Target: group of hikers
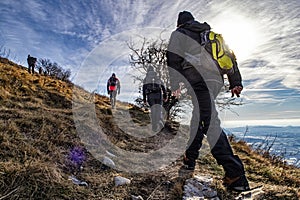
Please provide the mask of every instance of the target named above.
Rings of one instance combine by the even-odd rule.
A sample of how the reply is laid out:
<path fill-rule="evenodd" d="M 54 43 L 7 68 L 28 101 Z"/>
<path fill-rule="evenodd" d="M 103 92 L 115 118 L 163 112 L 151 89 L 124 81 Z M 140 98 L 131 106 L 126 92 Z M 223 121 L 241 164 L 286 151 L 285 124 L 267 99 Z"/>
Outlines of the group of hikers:
<path fill-rule="evenodd" d="M 166 89 L 163 82 L 159 77 L 152 66 L 149 66 L 147 70 L 146 76 L 143 81 L 142 92 L 143 98 L 143 102 L 145 106 L 149 105 L 151 110 L 152 131 L 156 132 L 161 131 L 164 126 L 163 114 L 162 110 L 163 102 L 167 102 L 167 94 Z M 112 73 L 107 82 L 107 92 L 110 98 L 111 105 L 113 109 L 116 107 L 116 97 L 120 92 L 121 86 L 119 78 L 117 78 L 115 73 Z"/>
<path fill-rule="evenodd" d="M 28 67 L 28 71 L 30 74 L 34 74 L 35 72 L 35 68 L 37 63 L 37 59 L 36 57 L 32 57 L 29 53 L 27 59 Z M 43 71 L 42 67 L 39 67 L 38 72 L 40 74 L 46 74 L 46 72 L 43 72 Z"/>
<path fill-rule="evenodd" d="M 174 92 L 171 98 L 176 99 L 180 93 L 181 88 L 184 84 L 192 98 L 193 109 L 190 127 L 190 138 L 183 157 L 183 167 L 188 170 L 194 170 L 196 165 L 196 160 L 199 156 L 199 151 L 202 145 L 203 138 L 207 137 L 213 157 L 215 158 L 218 164 L 222 166 L 225 172 L 223 183 L 227 188 L 237 191 L 245 191 L 250 189 L 245 173 L 244 166 L 242 162 L 238 156 L 234 154 L 226 135 L 220 125 L 220 123 L 214 102 L 224 83 L 223 76 L 219 69 L 219 64 L 213 59 L 217 54 L 211 55 L 213 46 L 209 49 L 203 47 L 203 40 L 205 34 L 211 30 L 210 24 L 197 22 L 191 13 L 187 11 L 179 12 L 176 30 L 172 32 L 169 42 L 166 55 L 169 69 L 170 85 L 170 90 Z M 164 122 L 162 108 L 163 102 L 168 100 L 167 90 L 163 82 L 159 77 L 153 66 L 149 66 L 143 84 L 143 103 L 149 105 L 151 110 L 151 116 L 152 130 L 157 133 L 161 131 L 164 127 Z M 232 95 L 238 97 L 243 89 L 242 80 L 236 61 L 233 59 L 233 66 L 231 70 L 227 75 L 229 82 Z M 121 84 L 115 73 L 113 73 L 107 82 L 107 91 L 110 97 L 112 109 L 116 107 L 116 95 L 120 94 Z M 34 74 L 34 69 L 36 65 L 37 59 L 28 55 L 28 72 Z"/>
<path fill-rule="evenodd" d="M 185 151 L 183 159 L 183 167 L 188 170 L 194 170 L 201 146 L 203 138 L 207 137 L 213 157 L 215 158 L 218 164 L 222 166 L 225 172 L 223 183 L 227 188 L 237 191 L 245 191 L 250 189 L 245 173 L 244 166 L 242 162 L 238 156 L 234 154 L 230 144 L 225 133 L 221 127 L 214 101 L 224 84 L 223 75 L 220 71 L 216 62 L 208 51 L 201 45 L 202 41 L 203 33 L 208 32 L 212 29 L 209 24 L 196 21 L 191 13 L 187 11 L 179 12 L 176 30 L 172 32 L 169 42 L 167 52 L 167 64 L 169 68 L 170 84 L 171 90 L 176 98 L 176 91 L 180 90 L 183 83 L 192 97 L 193 110 L 190 128 L 190 138 Z M 154 67 L 148 67 L 146 76 L 143 82 L 143 99 L 144 103 L 148 103 L 151 109 L 152 130 L 157 133 L 163 128 L 164 124 L 162 114 L 162 103 L 167 100 L 167 93 L 163 83 L 156 74 Z M 234 64 L 230 73 L 227 74 L 232 94 L 238 97 L 243 89 L 242 80 L 236 61 L 233 60 Z M 113 99 L 113 106 L 115 106 L 115 98 L 117 93 L 120 93 L 120 82 L 116 77 L 114 73 L 108 81 L 107 86 L 108 92 Z M 113 79 L 118 81 L 111 81 Z"/>

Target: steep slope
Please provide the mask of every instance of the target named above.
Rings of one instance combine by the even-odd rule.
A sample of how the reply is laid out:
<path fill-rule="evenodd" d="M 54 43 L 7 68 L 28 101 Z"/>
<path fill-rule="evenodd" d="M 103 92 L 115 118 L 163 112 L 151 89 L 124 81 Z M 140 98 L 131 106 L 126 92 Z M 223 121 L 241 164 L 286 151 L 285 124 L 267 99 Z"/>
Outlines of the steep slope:
<path fill-rule="evenodd" d="M 29 74 L 26 68 L 15 64 L 5 59 L 0 59 L 0 194 L 0 199 L 131 199 L 132 195 L 140 195 L 145 199 L 181 199 L 184 180 L 192 174 L 182 172 L 180 159 L 156 171 L 139 174 L 120 171 L 106 167 L 87 150 L 77 132 L 72 109 L 75 94 L 80 102 L 84 102 L 92 96 L 99 123 L 110 141 L 118 147 L 128 151 L 141 152 L 147 152 L 158 149 L 174 137 L 174 133 L 170 133 L 168 129 L 154 136 L 145 139 L 132 136 L 127 134 L 114 124 L 113 112 L 118 112 L 122 117 L 122 112 L 129 111 L 135 122 L 141 125 L 149 123 L 149 116 L 141 110 L 130 104 L 118 102 L 116 111 L 111 111 L 108 98 L 100 95 L 92 95 L 71 83 L 65 82 L 50 77 Z M 246 164 L 246 170 L 252 186 L 265 184 L 265 194 L 259 199 L 299 199 L 299 184 L 300 170 L 261 156 L 249 148 L 245 143 L 232 141 L 233 146 Z M 232 195 L 226 192 L 220 181 L 223 174 L 221 167 L 217 165 L 212 156 L 208 154 L 200 158 L 195 173 L 207 175 L 214 178 L 214 186 L 222 199 L 232 199 Z M 118 175 L 131 179 L 131 184 L 115 187 L 113 178 Z M 89 186 L 80 186 L 73 183 L 69 177 L 73 175 L 86 182 Z M 128 119 L 120 117 L 118 123 L 124 125 L 128 124 Z"/>
<path fill-rule="evenodd" d="M 92 95 L 72 84 L 49 77 L 36 74 L 32 75 L 28 73 L 26 68 L 17 65 L 5 59 L 1 59 L 0 68 L 1 73 L 0 82 L 0 98 L 1 112 L 0 125 L 1 129 L 0 136 L 1 149 L 0 172 L 0 197 L 5 197 L 13 199 L 25 199 L 29 198 L 40 199 L 123 199 L 129 198 L 132 193 L 148 195 L 164 178 L 163 174 L 157 173 L 142 175 L 120 173 L 112 169 L 107 169 L 86 150 L 77 134 L 72 113 L 72 95 L 76 94 L 83 101 Z M 112 112 L 107 97 L 95 95 L 96 112 L 111 141 L 118 146 L 140 152 L 155 148 L 168 138 L 161 134 L 153 138 L 145 144 L 143 140 L 135 140 L 133 136 L 128 136 L 117 127 L 113 125 Z M 118 112 L 130 109 L 132 116 L 135 116 L 136 121 L 149 121 L 149 117 L 142 117 L 140 110 L 129 104 L 118 103 Z M 118 174 L 134 179 L 130 187 L 114 188 L 113 177 Z M 78 174 L 78 168 L 72 159 L 72 153 L 74 149 L 80 149 L 85 158 L 83 164 L 83 170 Z M 89 184 L 88 188 L 75 185 L 68 179 L 75 174 L 79 178 L 84 180 Z M 127 119 L 123 119 L 123 123 L 127 123 Z"/>

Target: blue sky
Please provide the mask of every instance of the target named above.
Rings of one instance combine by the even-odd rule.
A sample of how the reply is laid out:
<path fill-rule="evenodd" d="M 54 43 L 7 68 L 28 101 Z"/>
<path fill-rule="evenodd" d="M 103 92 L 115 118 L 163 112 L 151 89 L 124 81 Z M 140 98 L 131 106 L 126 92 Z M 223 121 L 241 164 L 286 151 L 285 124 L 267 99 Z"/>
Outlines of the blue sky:
<path fill-rule="evenodd" d="M 84 72 L 91 77 L 93 84 L 101 84 L 97 91 L 102 91 L 108 75 L 115 70 L 122 71 L 124 74 L 119 73 L 124 87 L 129 93 L 122 93 L 119 98 L 128 99 L 134 92 L 133 85 L 130 75 L 129 65 L 119 61 L 126 58 L 127 52 L 117 44 L 124 40 L 132 39 L 133 35 L 157 37 L 162 30 L 164 30 L 163 38 L 168 39 L 169 35 L 175 28 L 178 12 L 185 10 L 191 11 L 197 20 L 208 22 L 216 32 L 222 33 L 230 47 L 235 51 L 243 78 L 244 88 L 242 99 L 244 105 L 233 109 L 238 115 L 227 111 L 220 114 L 224 126 L 257 125 L 300 125 L 300 78 L 299 74 L 300 68 L 300 2 L 296 0 L 283 1 L 275 0 L 232 0 L 228 1 L 190 0 L 183 1 L 179 0 L 169 1 L 155 0 L 151 1 L 141 0 L 89 0 L 85 1 L 67 0 L 62 1 L 58 0 L 47 1 L 31 0 L 1 0 L 0 5 L 0 45 L 11 51 L 10 57 L 16 61 L 26 66 L 26 58 L 29 53 L 38 58 L 47 58 L 58 63 L 65 68 L 72 70 L 74 80 L 79 80 L 76 76 L 80 72 Z M 104 60 L 100 62 L 107 63 L 105 68 L 100 68 L 93 71 L 85 65 L 98 55 Z M 115 43 L 111 39 L 117 39 Z"/>

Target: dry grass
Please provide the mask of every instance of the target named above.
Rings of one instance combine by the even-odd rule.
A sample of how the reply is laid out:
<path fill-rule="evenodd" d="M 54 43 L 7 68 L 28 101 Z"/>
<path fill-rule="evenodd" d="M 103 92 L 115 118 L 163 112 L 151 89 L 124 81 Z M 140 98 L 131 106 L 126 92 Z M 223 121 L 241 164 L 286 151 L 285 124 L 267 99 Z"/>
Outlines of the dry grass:
<path fill-rule="evenodd" d="M 81 89 L 69 83 L 43 76 L 28 74 L 25 68 L 6 60 L 0 59 L 0 168 L 0 200 L 5 199 L 131 199 L 131 195 L 140 195 L 145 199 L 181 199 L 184 181 L 187 176 L 180 173 L 181 162 L 179 160 L 158 171 L 141 174 L 126 173 L 111 169 L 105 169 L 101 163 L 85 150 L 86 159 L 83 163 L 83 170 L 79 172 L 77 167 L 71 164 L 68 156 L 74 147 L 84 147 L 76 131 L 72 109 L 72 102 L 75 94 L 77 102 L 87 102 L 92 101 L 95 105 L 97 116 L 100 124 L 104 129 L 111 142 L 123 149 L 139 152 L 145 152 L 159 148 L 169 141 L 175 135 L 162 133 L 146 139 L 138 139 L 125 133 L 119 127 L 114 125 L 113 112 L 110 108 L 108 98 L 97 95 L 92 95 Z M 232 141 L 235 150 L 245 162 L 247 174 L 252 186 L 264 184 L 265 194 L 259 199 L 299 199 L 299 169 L 276 162 L 253 151 L 245 143 Z M 223 175 L 222 168 L 217 164 L 210 154 L 198 160 L 196 173 L 211 175 L 215 180 L 214 185 L 222 199 L 231 199 L 232 195 L 226 192 L 220 181 Z M 143 126 L 150 122 L 149 116 L 132 105 L 118 102 L 118 111 L 120 115 L 127 110 L 136 124 Z M 115 187 L 113 181 L 113 176 L 120 175 L 131 179 L 131 185 Z M 84 187 L 73 184 L 68 178 L 72 174 L 88 183 L 88 187 Z M 127 119 L 123 118 L 119 123 L 126 124 Z"/>

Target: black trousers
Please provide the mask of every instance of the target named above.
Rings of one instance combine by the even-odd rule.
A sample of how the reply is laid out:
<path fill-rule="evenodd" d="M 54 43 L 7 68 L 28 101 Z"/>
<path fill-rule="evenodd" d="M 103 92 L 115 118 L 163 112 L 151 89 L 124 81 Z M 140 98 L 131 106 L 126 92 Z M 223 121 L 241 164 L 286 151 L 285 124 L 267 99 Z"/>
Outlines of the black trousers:
<path fill-rule="evenodd" d="M 161 122 L 159 121 L 163 121 L 162 104 L 162 97 L 161 93 L 151 93 L 147 95 L 147 101 L 150 107 L 151 113 L 151 117 L 152 129 L 156 129 L 158 124 Z"/>
<path fill-rule="evenodd" d="M 28 64 L 28 72 L 34 74 L 34 72 L 35 64 Z"/>
<path fill-rule="evenodd" d="M 226 135 L 220 126 L 220 122 L 215 106 L 214 99 L 218 91 L 210 91 L 210 89 L 215 90 L 220 87 L 218 82 L 210 82 L 203 79 L 199 72 L 194 68 L 189 68 L 184 71 L 184 75 L 187 80 L 189 85 L 188 90 L 192 97 L 192 102 L 194 107 L 191 121 L 190 132 L 190 139 L 185 153 L 187 158 L 192 160 L 196 160 L 199 156 L 199 151 L 202 145 L 203 138 L 204 140 L 204 135 L 207 135 L 207 139 L 210 146 L 210 150 L 219 165 L 222 165 L 225 172 L 225 176 L 232 178 L 242 175 L 245 173 L 243 164 L 237 155 L 234 155 L 231 147 Z M 215 95 L 211 93 L 215 92 Z"/>

